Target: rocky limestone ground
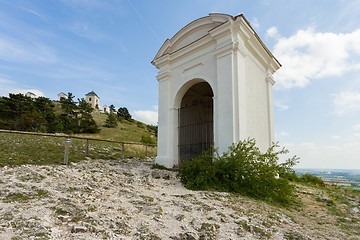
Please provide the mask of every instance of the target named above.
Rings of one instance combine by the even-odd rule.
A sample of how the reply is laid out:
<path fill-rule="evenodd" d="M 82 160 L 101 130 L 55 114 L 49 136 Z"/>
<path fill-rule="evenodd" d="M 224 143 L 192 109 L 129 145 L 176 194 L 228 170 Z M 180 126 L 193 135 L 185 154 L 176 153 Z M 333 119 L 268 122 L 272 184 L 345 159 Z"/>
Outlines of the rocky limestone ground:
<path fill-rule="evenodd" d="M 297 185 L 299 204 L 286 208 L 281 208 L 235 194 L 216 192 L 194 191 L 185 189 L 176 177 L 176 172 L 151 168 L 153 162 L 146 162 L 135 159 L 128 160 L 88 160 L 66 166 L 62 165 L 48 165 L 44 166 L 28 165 L 0 168 L 0 239 L 175 239 L 360 239 L 359 214 L 360 197 L 342 193 L 336 194 L 313 187 Z"/>

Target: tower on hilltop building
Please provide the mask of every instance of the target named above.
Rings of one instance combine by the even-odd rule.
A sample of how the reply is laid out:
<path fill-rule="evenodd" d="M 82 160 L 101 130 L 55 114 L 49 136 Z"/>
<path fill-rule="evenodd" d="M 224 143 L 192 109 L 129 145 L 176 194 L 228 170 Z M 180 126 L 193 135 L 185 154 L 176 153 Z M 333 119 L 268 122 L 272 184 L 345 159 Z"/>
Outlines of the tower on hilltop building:
<path fill-rule="evenodd" d="M 100 99 L 94 91 L 92 91 L 88 93 L 84 96 L 86 97 L 85 100 L 88 103 L 95 109 L 101 110 L 101 105 L 100 107 L 99 99 Z"/>

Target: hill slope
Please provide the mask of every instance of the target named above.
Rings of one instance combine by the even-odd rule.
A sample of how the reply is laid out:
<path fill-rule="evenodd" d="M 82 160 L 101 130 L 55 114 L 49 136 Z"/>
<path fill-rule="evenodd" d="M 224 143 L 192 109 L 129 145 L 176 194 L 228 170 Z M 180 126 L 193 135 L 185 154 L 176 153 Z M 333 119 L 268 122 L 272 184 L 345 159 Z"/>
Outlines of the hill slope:
<path fill-rule="evenodd" d="M 44 166 L 28 165 L 12 167 L 4 167 L 0 169 L 0 230 L 0 239 L 25 239 L 35 236 L 46 239 L 100 239 L 104 238 L 121 239 L 360 239 L 359 213 L 355 213 L 355 205 L 360 205 L 360 197 L 347 195 L 340 192 L 299 185 L 297 195 L 302 204 L 284 209 L 234 194 L 215 192 L 191 191 L 184 188 L 176 177 L 176 173 L 164 170 L 151 169 L 152 162 L 143 162 L 135 160 L 102 160 L 82 161 L 69 166 L 55 165 Z"/>
<path fill-rule="evenodd" d="M 118 122 L 118 126 L 115 128 L 110 128 L 104 127 L 107 116 L 106 114 L 98 113 L 92 113 L 93 117 L 96 122 L 101 129 L 99 133 L 95 134 L 79 134 L 82 136 L 88 136 L 88 137 L 104 139 L 118 141 L 133 142 L 137 142 L 137 143 L 141 142 L 141 137 L 144 136 L 148 137 L 152 137 L 154 143 L 156 143 L 157 139 L 154 132 L 150 129 L 148 129 L 146 124 L 135 120 L 128 121 L 124 120 Z"/>
<path fill-rule="evenodd" d="M 0 165 L 36 164 L 40 164 L 62 163 L 64 158 L 64 150 L 65 138 L 48 137 L 21 135 L 5 133 L 0 133 Z M 103 126 L 107 117 L 107 114 L 94 113 L 94 118 L 100 127 L 101 131 L 97 134 L 77 134 L 77 136 L 102 139 L 118 141 L 141 143 L 143 137 L 151 142 L 156 143 L 155 133 L 144 124 L 136 121 L 121 121 L 116 128 L 107 128 Z M 115 143 L 110 143 L 94 141 L 89 141 L 89 157 L 93 159 L 117 159 L 122 157 L 121 144 Z M 71 143 L 69 161 L 76 162 L 84 159 L 85 148 L 86 140 L 72 139 Z M 146 150 L 145 146 L 135 145 L 125 145 L 123 156 L 128 157 L 144 158 Z M 148 157 L 154 157 L 157 151 L 156 146 L 147 148 Z"/>

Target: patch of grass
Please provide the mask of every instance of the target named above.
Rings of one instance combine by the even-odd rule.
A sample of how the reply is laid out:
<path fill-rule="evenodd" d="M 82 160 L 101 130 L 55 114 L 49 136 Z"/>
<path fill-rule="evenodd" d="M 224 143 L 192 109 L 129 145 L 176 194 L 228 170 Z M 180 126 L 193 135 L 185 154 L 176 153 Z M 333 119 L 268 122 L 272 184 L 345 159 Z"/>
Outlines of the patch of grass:
<path fill-rule="evenodd" d="M 65 215 L 70 214 L 68 212 L 60 208 L 56 208 L 55 213 L 57 215 Z"/>
<path fill-rule="evenodd" d="M 36 195 L 38 197 L 48 197 L 49 196 L 47 191 L 45 190 L 39 189 L 41 190 L 37 190 Z"/>
<path fill-rule="evenodd" d="M 238 221 L 240 222 L 235 222 L 242 227 L 242 229 L 248 232 L 252 231 L 251 230 L 250 224 L 249 226 L 248 223 L 245 221 Z"/>
<path fill-rule="evenodd" d="M 0 133 L 0 166 L 11 165 L 36 164 L 36 165 L 59 164 L 63 164 L 64 159 L 65 139 L 61 138 L 23 135 L 8 133 Z M 100 127 L 101 131 L 95 134 L 76 134 L 75 136 L 85 137 L 116 141 L 140 143 L 142 139 L 149 139 L 156 144 L 157 140 L 145 127 L 140 128 L 137 124 L 144 124 L 133 120 L 124 122 L 127 124 L 121 123 L 117 127 L 113 128 Z M 122 149 L 121 144 L 93 141 L 89 141 L 89 157 L 93 159 L 118 159 L 122 156 L 121 151 Z M 76 139 L 71 139 L 69 162 L 77 162 L 85 159 L 84 155 L 85 151 L 86 140 Z M 124 144 L 123 158 L 129 158 L 134 157 L 143 159 L 145 157 L 146 147 L 138 145 L 130 145 Z M 104 126 L 107 114 L 93 113 L 93 117 L 99 126 Z M 148 157 L 152 157 L 156 156 L 157 150 L 156 146 L 147 148 Z"/>
<path fill-rule="evenodd" d="M 63 164 L 64 160 L 65 139 L 61 138 L 37 136 L 23 135 L 4 133 L 0 133 L 0 166 L 11 165 L 33 164 L 38 165 L 59 164 Z M 93 141 L 89 141 L 89 157 L 93 159 L 120 159 L 122 155 L 121 148 L 121 144 Z M 69 162 L 77 162 L 85 159 L 85 150 L 86 140 L 76 139 L 71 139 Z M 125 144 L 124 147 L 123 158 L 129 158 L 134 157 L 142 159 L 145 158 L 146 147 L 141 145 L 129 145 Z M 145 131 L 143 129 L 141 133 L 129 132 L 129 139 L 123 139 L 124 135 L 120 138 L 115 137 L 121 133 L 115 131 L 110 139 L 111 140 L 131 142 L 140 142 L 141 138 Z M 148 157 L 154 157 L 157 152 L 157 147 L 147 147 L 147 151 Z M 106 139 L 106 134 L 101 137 L 97 134 L 91 135 L 87 133 L 87 137 Z M 139 134 L 139 138 L 134 139 Z"/>
<path fill-rule="evenodd" d="M 5 200 L 5 202 L 9 202 L 18 201 L 23 202 L 27 201 L 31 199 L 31 196 L 25 195 L 27 194 L 19 193 L 11 193 L 9 194 L 8 194 Z"/>
<path fill-rule="evenodd" d="M 170 171 L 177 171 L 177 169 L 168 168 L 162 165 L 156 163 L 152 165 L 151 169 L 158 169 Z"/>
<path fill-rule="evenodd" d="M 302 235 L 298 233 L 291 230 L 290 231 L 285 233 L 284 235 L 284 239 L 289 240 L 301 240 L 305 239 Z"/>

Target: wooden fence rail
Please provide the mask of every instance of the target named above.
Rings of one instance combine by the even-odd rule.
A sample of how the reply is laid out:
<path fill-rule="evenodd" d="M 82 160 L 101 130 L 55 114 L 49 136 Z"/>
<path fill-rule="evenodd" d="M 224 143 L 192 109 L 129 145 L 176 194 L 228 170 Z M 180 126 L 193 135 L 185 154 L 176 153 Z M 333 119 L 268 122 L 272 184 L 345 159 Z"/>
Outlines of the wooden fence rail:
<path fill-rule="evenodd" d="M 140 143 L 131 142 L 127 142 L 108 140 L 92 138 L 82 137 L 63 134 L 42 133 L 30 132 L 21 131 L 7 130 L 0 129 L 0 133 L 7 133 L 18 134 L 31 135 L 44 136 L 53 137 L 66 138 L 65 150 L 64 157 L 64 164 L 67 164 L 68 162 L 69 149 L 70 143 L 70 139 L 81 139 L 86 140 L 85 153 L 85 157 L 89 156 L 88 155 L 89 149 L 89 140 L 94 141 L 100 141 L 104 142 L 117 143 L 121 144 L 121 156 L 123 159 L 124 150 L 124 146 L 125 144 L 130 145 L 141 145 L 145 146 L 145 157 L 147 158 L 148 151 L 147 150 L 148 146 L 156 146 L 156 144 Z"/>

